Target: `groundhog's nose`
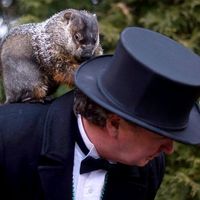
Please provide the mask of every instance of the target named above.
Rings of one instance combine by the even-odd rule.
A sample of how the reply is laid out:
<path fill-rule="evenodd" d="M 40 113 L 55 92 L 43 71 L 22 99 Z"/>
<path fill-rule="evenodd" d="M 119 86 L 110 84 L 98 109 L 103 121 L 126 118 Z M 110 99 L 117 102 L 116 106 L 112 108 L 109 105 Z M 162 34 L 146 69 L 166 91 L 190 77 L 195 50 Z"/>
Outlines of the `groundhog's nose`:
<path fill-rule="evenodd" d="M 81 56 L 81 60 L 86 60 L 92 57 L 93 56 L 92 51 L 86 50 L 82 52 Z"/>

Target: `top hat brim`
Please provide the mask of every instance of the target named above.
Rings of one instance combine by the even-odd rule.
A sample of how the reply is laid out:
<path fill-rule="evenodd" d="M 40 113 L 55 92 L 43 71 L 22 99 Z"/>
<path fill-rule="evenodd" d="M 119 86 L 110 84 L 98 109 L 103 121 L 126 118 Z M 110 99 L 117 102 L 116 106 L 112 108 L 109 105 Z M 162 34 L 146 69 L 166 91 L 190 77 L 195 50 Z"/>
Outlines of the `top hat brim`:
<path fill-rule="evenodd" d="M 132 114 L 128 113 L 123 110 L 110 99 L 107 98 L 101 91 L 98 85 L 98 81 L 99 77 L 108 67 L 113 57 L 112 55 L 104 55 L 92 59 L 83 63 L 75 73 L 75 83 L 77 87 L 91 99 L 98 104 L 110 111 L 116 114 L 129 121 L 149 130 L 156 133 L 167 137 L 179 142 L 187 144 L 200 144 L 200 113 L 198 105 L 194 105 L 190 113 L 189 120 L 186 128 L 177 130 L 169 130 L 160 128 L 147 122 L 143 119 L 139 117 Z"/>

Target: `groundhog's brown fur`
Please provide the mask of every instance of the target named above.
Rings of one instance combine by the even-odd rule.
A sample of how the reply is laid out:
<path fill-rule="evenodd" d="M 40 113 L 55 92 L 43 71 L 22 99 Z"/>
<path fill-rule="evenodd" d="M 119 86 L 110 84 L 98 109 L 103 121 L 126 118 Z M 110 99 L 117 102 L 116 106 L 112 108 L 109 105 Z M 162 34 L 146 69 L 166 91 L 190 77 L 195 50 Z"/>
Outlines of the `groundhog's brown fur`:
<path fill-rule="evenodd" d="M 98 23 L 95 15 L 86 11 L 71 9 L 67 9 L 56 14 L 47 20 L 41 23 L 37 23 L 21 25 L 10 31 L 6 38 L 5 38 L 1 47 L 1 61 L 3 81 L 6 97 L 6 103 L 29 101 L 42 101 L 57 88 L 59 84 L 64 83 L 70 86 L 73 86 L 73 74 L 76 68 L 85 60 L 93 56 L 102 54 L 102 49 L 99 43 L 99 34 Z"/>

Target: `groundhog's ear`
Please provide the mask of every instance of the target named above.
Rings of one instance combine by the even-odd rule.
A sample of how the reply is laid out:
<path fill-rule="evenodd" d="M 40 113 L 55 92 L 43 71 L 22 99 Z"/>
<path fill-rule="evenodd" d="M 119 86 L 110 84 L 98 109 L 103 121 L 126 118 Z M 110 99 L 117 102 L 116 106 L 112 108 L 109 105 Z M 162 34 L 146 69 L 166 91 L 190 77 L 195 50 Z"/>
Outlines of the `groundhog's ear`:
<path fill-rule="evenodd" d="M 68 21 L 71 19 L 72 13 L 71 11 L 67 11 L 64 15 L 64 18 Z"/>

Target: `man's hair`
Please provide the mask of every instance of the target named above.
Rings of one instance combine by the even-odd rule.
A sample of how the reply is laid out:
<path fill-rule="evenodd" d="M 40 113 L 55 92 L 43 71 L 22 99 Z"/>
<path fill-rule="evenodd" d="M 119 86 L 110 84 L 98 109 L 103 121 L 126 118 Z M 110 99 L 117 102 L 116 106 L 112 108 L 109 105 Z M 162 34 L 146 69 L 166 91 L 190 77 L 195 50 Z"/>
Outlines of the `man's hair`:
<path fill-rule="evenodd" d="M 108 118 L 109 114 L 111 114 L 111 112 L 100 106 L 93 101 L 88 97 L 81 91 L 77 88 L 75 90 L 74 107 L 74 111 L 77 116 L 79 114 L 94 124 L 101 127 L 105 127 L 107 118 Z"/>

